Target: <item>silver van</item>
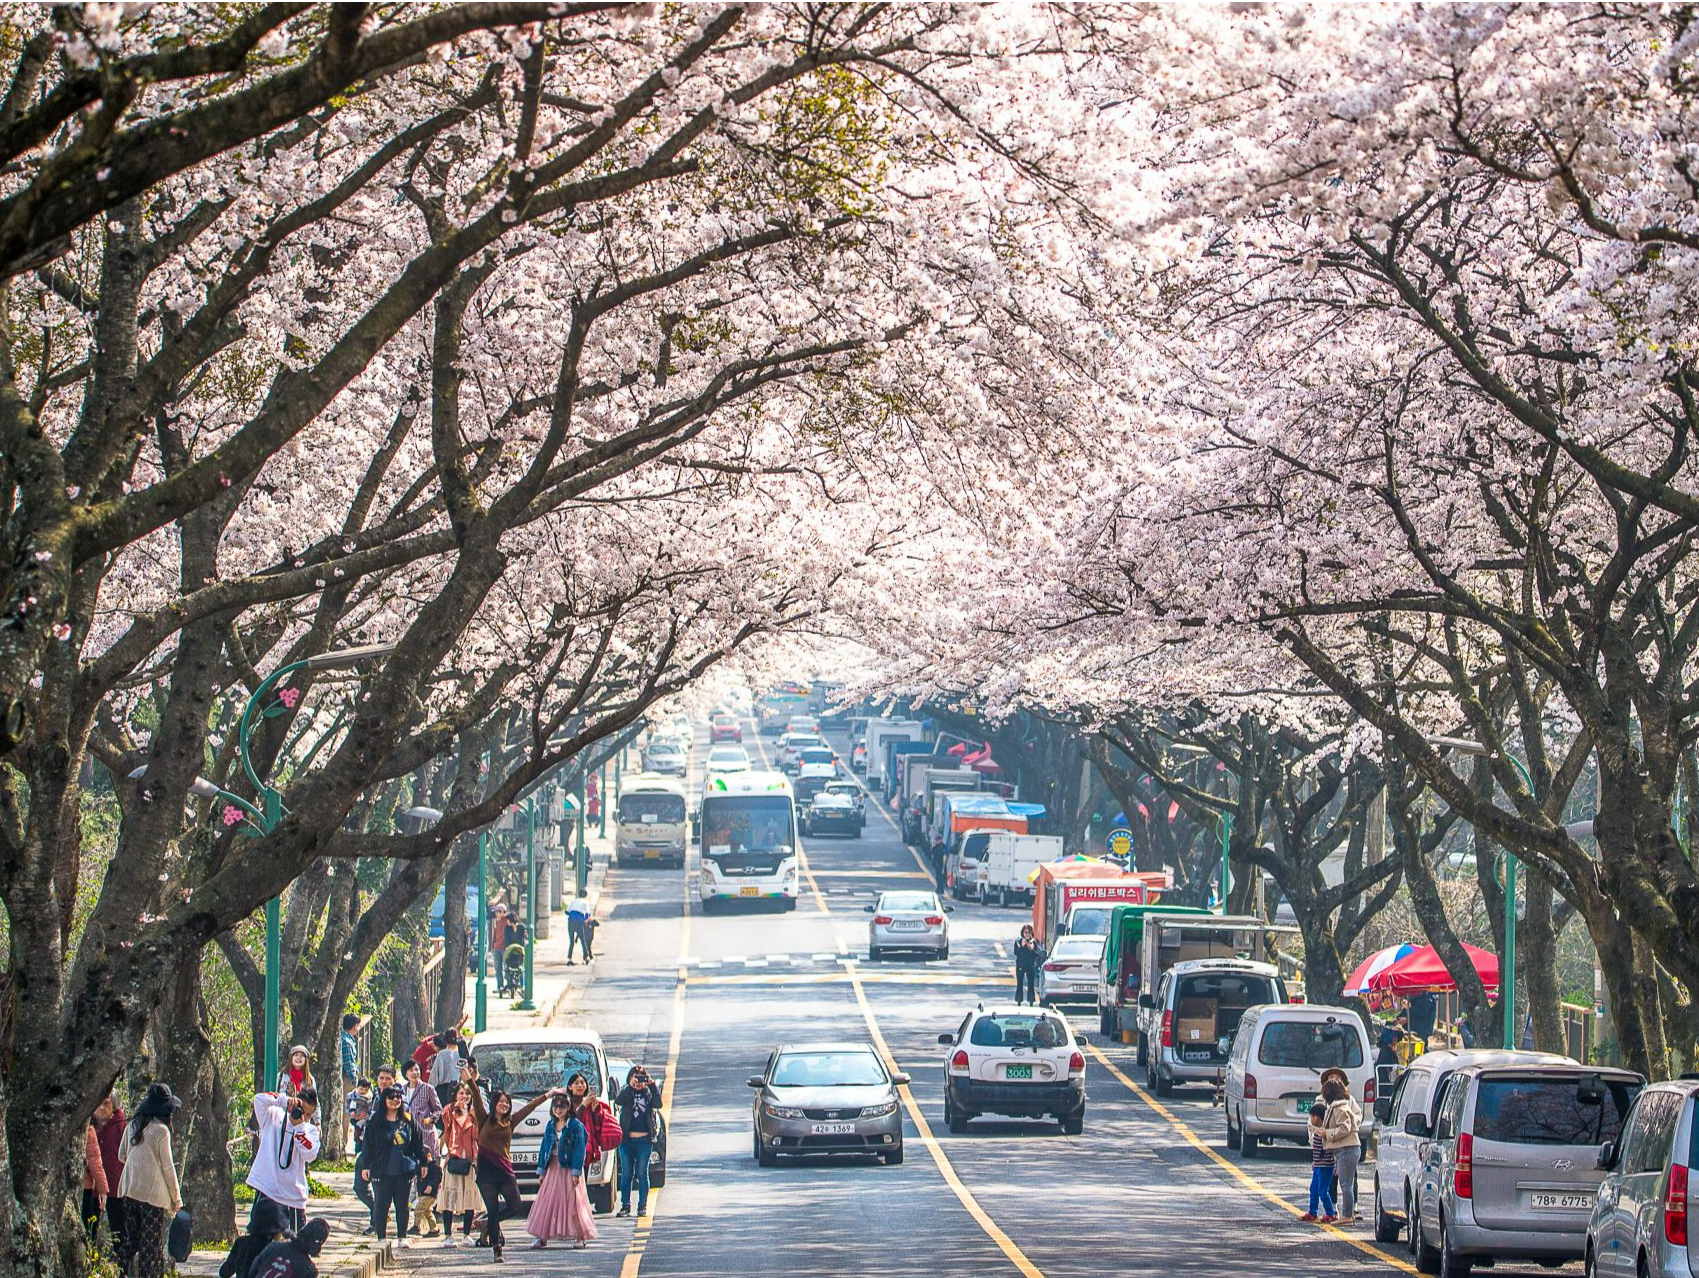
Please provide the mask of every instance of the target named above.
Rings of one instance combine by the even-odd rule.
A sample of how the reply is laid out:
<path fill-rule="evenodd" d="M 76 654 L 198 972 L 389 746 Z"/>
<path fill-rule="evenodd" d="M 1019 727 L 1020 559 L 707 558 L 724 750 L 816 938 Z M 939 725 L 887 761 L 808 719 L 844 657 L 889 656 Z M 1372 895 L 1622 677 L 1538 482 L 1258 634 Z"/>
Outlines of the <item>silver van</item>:
<path fill-rule="evenodd" d="M 1350 1008 L 1310 1004 L 1273 1003 L 1244 1011 L 1234 1035 L 1223 1079 L 1223 1106 L 1226 1123 L 1226 1144 L 1245 1158 L 1256 1158 L 1260 1142 L 1284 1139 L 1307 1145 L 1310 1111 L 1315 1104 L 1323 1071 L 1336 1069 L 1345 1073 L 1352 1096 L 1361 1100 L 1366 1114 L 1374 1100 L 1375 1074 L 1370 1060 L 1368 1038 L 1360 1015 Z M 1367 1135 L 1367 1118 L 1359 1135 Z"/>
<path fill-rule="evenodd" d="M 1600 1161 L 1606 1172 L 1587 1232 L 1585 1261 L 1588 1278 L 1692 1278 L 1699 1273 L 1699 1236 L 1690 1231 L 1689 1218 L 1695 1207 L 1692 1171 L 1695 1154 L 1695 1116 L 1699 1079 L 1689 1075 L 1681 1080 L 1648 1086 L 1640 1093 L 1619 1140 L 1602 1151 Z"/>
<path fill-rule="evenodd" d="M 1406 1133 L 1425 1141 L 1409 1207 L 1411 1249 L 1418 1271 L 1455 1277 L 1468 1274 L 1475 1263 L 1520 1260 L 1548 1263 L 1581 1259 L 1603 1169 L 1599 1165 L 1601 1147 L 1620 1138 L 1624 1122 L 1644 1080 L 1629 1071 L 1564 1064 L 1471 1065 L 1453 1070 L 1441 1085 L 1431 1121 L 1413 1112 L 1406 1121 Z"/>
<path fill-rule="evenodd" d="M 1287 995 L 1277 966 L 1233 958 L 1207 958 L 1178 962 L 1163 974 L 1154 994 L 1140 996 L 1141 1030 L 1148 1031 L 1145 1065 L 1147 1083 L 1158 1096 L 1169 1096 L 1177 1083 L 1216 1082 L 1227 1065 L 1233 1038 L 1247 1009 L 1264 1004 L 1285 1004 Z M 1070 929 L 1084 926 L 1076 912 L 1088 907 L 1070 909 Z"/>

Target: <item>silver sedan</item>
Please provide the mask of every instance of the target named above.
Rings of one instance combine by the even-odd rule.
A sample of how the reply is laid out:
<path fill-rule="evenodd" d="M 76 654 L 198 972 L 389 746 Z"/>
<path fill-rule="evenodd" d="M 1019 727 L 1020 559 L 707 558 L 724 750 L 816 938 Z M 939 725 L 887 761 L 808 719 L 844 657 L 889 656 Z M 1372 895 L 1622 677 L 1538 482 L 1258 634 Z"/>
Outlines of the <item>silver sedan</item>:
<path fill-rule="evenodd" d="M 902 1163 L 904 1153 L 901 1108 L 896 1088 L 909 1083 L 909 1075 L 889 1072 L 872 1046 L 852 1041 L 785 1045 L 770 1054 L 763 1074 L 748 1077 L 748 1086 L 755 1091 L 753 1110 L 753 1154 L 760 1166 L 773 1166 L 779 1155 L 872 1154 L 888 1165 Z"/>
<path fill-rule="evenodd" d="M 947 916 L 955 907 L 942 905 L 936 893 L 916 891 L 883 892 L 876 904 L 865 908 L 873 916 L 869 924 L 869 961 L 879 961 L 892 951 L 919 951 L 943 960 L 949 956 L 949 926 Z"/>

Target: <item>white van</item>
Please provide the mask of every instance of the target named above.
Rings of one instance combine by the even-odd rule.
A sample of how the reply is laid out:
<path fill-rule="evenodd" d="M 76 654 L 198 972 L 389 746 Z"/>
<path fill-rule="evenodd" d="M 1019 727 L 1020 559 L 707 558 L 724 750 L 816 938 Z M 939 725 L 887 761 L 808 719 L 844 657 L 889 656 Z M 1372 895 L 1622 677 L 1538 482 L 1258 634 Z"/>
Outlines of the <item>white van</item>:
<path fill-rule="evenodd" d="M 1224 1047 L 1247 1010 L 1268 1003 L 1284 1003 L 1287 995 L 1277 966 L 1234 958 L 1203 958 L 1176 963 L 1162 974 L 1154 995 L 1140 995 L 1141 1016 L 1143 1047 L 1147 1084 L 1160 1096 L 1169 1096 L 1176 1084 L 1191 1082 L 1217 1083 L 1228 1061 L 1230 1049 Z"/>
<path fill-rule="evenodd" d="M 1479 1066 L 1577 1065 L 1572 1059 L 1554 1054 L 1500 1049 L 1496 1050 L 1438 1051 L 1420 1055 L 1399 1075 L 1393 1091 L 1372 1108 L 1377 1121 L 1374 1184 L 1376 1238 L 1384 1242 L 1396 1241 L 1406 1222 L 1406 1205 L 1415 1200 L 1415 1180 L 1422 1166 L 1421 1152 L 1431 1140 L 1411 1134 L 1407 1129 L 1410 1117 L 1420 1117 L 1430 1132 L 1436 1122 L 1438 1101 L 1445 1081 L 1458 1069 Z"/>
<path fill-rule="evenodd" d="M 1352 1096 L 1360 1101 L 1365 1115 L 1361 1135 L 1369 1133 L 1375 1097 L 1375 1075 L 1366 1031 L 1358 1012 L 1340 1006 L 1280 1004 L 1251 1007 L 1241 1018 L 1224 1075 L 1224 1097 L 1228 1146 L 1253 1159 L 1261 1139 L 1284 1139 L 1307 1145 L 1309 1114 L 1318 1097 L 1320 1075 L 1325 1070 L 1338 1068 L 1347 1075 Z"/>
<path fill-rule="evenodd" d="M 574 1073 L 584 1073 L 593 1094 L 612 1104 L 615 1089 L 600 1036 L 594 1030 L 578 1027 L 543 1027 L 517 1030 L 490 1030 L 476 1036 L 471 1052 L 482 1082 L 508 1092 L 516 1107 L 554 1087 L 564 1087 Z M 511 1162 L 522 1193 L 534 1193 L 538 1185 L 537 1154 L 548 1112 L 542 1105 L 521 1122 L 511 1138 Z M 617 1150 L 608 1150 L 586 1169 L 586 1186 L 593 1209 L 604 1213 L 612 1210 L 618 1163 Z"/>
<path fill-rule="evenodd" d="M 622 780 L 615 812 L 616 862 L 622 866 L 637 864 L 668 864 L 682 867 L 685 861 L 688 834 L 686 793 L 681 780 L 653 773 L 637 773 Z"/>

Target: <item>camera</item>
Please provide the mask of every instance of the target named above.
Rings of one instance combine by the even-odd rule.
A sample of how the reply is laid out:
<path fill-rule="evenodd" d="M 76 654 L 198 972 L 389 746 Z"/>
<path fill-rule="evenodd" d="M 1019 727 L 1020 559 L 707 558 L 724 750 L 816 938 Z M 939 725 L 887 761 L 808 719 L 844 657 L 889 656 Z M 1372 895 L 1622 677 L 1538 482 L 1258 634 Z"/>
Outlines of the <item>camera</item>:
<path fill-rule="evenodd" d="M 292 1100 L 289 1107 L 289 1116 L 291 1121 L 298 1123 L 302 1121 L 304 1117 L 304 1107 L 299 1100 Z"/>

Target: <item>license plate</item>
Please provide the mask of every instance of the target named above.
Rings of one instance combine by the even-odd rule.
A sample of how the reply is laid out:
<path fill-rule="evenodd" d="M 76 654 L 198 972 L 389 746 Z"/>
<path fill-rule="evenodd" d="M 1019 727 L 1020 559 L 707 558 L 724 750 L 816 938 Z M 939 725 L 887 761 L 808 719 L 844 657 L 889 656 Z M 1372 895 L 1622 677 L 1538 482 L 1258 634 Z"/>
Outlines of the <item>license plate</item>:
<path fill-rule="evenodd" d="M 1005 1078 L 1015 1080 L 1030 1080 L 1032 1076 L 1032 1067 L 1029 1063 L 1020 1065 L 1009 1065 L 1005 1067 Z"/>
<path fill-rule="evenodd" d="M 1306 1115 L 1310 1113 L 1314 1102 L 1314 1098 L 1298 1098 L 1295 1103 L 1295 1109 L 1298 1114 Z"/>
<path fill-rule="evenodd" d="M 854 1124 L 848 1123 L 816 1123 L 811 1125 L 811 1134 L 832 1136 L 845 1135 L 853 1135 L 855 1130 Z"/>
<path fill-rule="evenodd" d="M 1578 1193 L 1533 1192 L 1530 1195 L 1530 1206 L 1535 1209 L 1572 1211 L 1579 1210 L 1591 1210 L 1595 1202 L 1595 1195 Z"/>
<path fill-rule="evenodd" d="M 739 890 L 739 897 L 756 897 L 760 895 L 759 888 L 754 886 L 742 886 Z"/>
<path fill-rule="evenodd" d="M 529 1167 L 534 1165 L 536 1160 L 536 1154 L 513 1153 L 511 1157 L 511 1162 L 514 1167 Z"/>
<path fill-rule="evenodd" d="M 1093 992 L 1096 988 L 1095 984 L 1075 984 L 1070 987 L 1073 992 Z"/>
<path fill-rule="evenodd" d="M 909 921 L 899 920 L 891 923 L 891 930 L 896 931 L 917 931 L 922 929 L 924 925 L 918 921 Z"/>
<path fill-rule="evenodd" d="M 660 854 L 659 850 L 645 850 L 643 855 L 645 860 L 660 860 Z"/>

